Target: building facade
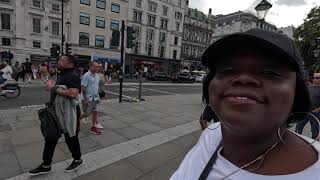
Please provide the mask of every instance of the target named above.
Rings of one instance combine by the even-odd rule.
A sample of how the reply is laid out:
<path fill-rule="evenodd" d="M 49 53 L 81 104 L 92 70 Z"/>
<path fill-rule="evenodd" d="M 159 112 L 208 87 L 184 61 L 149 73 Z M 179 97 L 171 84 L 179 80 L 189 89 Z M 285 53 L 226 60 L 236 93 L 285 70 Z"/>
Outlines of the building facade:
<path fill-rule="evenodd" d="M 209 46 L 211 42 L 213 31 L 212 21 L 211 16 L 212 11 L 210 8 L 208 16 L 201 12 L 196 9 L 188 8 L 184 21 L 184 30 L 183 35 L 182 46 L 181 65 L 183 69 L 187 69 L 192 71 L 195 70 L 202 70 L 203 68 L 201 65 L 201 57 L 204 52 Z"/>
<path fill-rule="evenodd" d="M 122 22 L 123 21 L 127 22 L 128 16 L 128 0 L 115 0 L 111 1 L 105 0 L 72 0 L 70 3 L 70 13 L 68 19 L 70 25 L 66 31 L 66 42 L 70 44 L 72 54 L 76 56 L 77 60 L 78 66 L 88 66 L 88 62 L 92 60 L 100 61 L 106 65 L 105 68 L 115 66 L 119 66 L 120 62 L 120 46 L 111 46 L 112 30 L 120 30 Z"/>
<path fill-rule="evenodd" d="M 239 11 L 237 12 L 225 15 L 218 15 L 212 16 L 213 20 L 213 24 L 212 24 L 214 32 L 212 38 L 212 42 L 214 42 L 223 37 L 230 34 L 238 32 L 243 32 L 253 28 L 260 28 L 260 22 L 256 15 L 250 12 L 247 12 Z M 263 25 L 263 29 L 269 30 L 274 32 L 278 30 L 277 29 L 275 25 L 271 24 L 268 22 L 264 22 Z"/>
<path fill-rule="evenodd" d="M 181 47 L 182 41 L 184 16 L 186 8 L 186 0 L 129 0 L 128 18 L 128 25 L 133 27 L 137 33 L 136 45 L 133 49 L 127 49 L 126 60 L 126 72 L 131 72 L 142 71 L 152 73 L 162 72 L 168 74 L 178 71 L 180 67 Z"/>
<path fill-rule="evenodd" d="M 17 61 L 20 62 L 24 62 L 27 57 L 35 64 L 47 61 L 49 57 L 51 47 L 61 44 L 61 17 L 62 8 L 60 0 L 32 0 L 28 1 L 22 0 L 0 0 L 0 33 L 0 52 L 9 51 L 13 56 L 12 63 Z M 65 2 L 65 13 L 67 13 L 68 1 Z"/>
<path fill-rule="evenodd" d="M 294 37 L 294 32 L 296 28 L 293 26 L 289 26 L 287 27 L 283 27 L 278 29 L 279 33 L 283 33 L 284 34 L 288 37 L 292 39 L 294 39 L 293 35 Z"/>

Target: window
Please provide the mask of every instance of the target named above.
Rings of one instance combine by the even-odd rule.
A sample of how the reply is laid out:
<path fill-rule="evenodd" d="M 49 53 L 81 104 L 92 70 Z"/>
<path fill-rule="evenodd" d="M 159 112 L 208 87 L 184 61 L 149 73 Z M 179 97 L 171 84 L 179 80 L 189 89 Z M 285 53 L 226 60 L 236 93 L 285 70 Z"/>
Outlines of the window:
<path fill-rule="evenodd" d="M 111 7 L 111 11 L 116 13 L 120 13 L 120 5 L 118 4 L 112 3 Z"/>
<path fill-rule="evenodd" d="M 165 51 L 165 47 L 164 46 L 160 46 L 159 49 L 159 57 L 162 57 L 163 59 Z"/>
<path fill-rule="evenodd" d="M 79 45 L 84 46 L 89 46 L 89 34 L 87 33 L 80 32 L 79 35 Z"/>
<path fill-rule="evenodd" d="M 166 41 L 166 33 L 162 32 L 160 32 L 159 40 L 161 44 L 162 43 Z"/>
<path fill-rule="evenodd" d="M 176 31 L 179 31 L 180 27 L 180 23 L 178 22 L 176 22 Z"/>
<path fill-rule="evenodd" d="M 106 0 L 97 0 L 96 3 L 96 7 L 102 9 L 106 9 Z"/>
<path fill-rule="evenodd" d="M 41 1 L 39 0 L 32 0 L 33 7 L 41 8 Z"/>
<path fill-rule="evenodd" d="M 59 26 L 59 22 L 52 22 L 52 35 L 59 36 L 59 28 L 60 30 Z"/>
<path fill-rule="evenodd" d="M 155 26 L 156 18 L 156 16 L 150 15 L 148 15 L 148 25 Z"/>
<path fill-rule="evenodd" d="M 1 27 L 1 29 L 5 30 L 9 30 L 11 29 L 10 14 L 5 13 L 1 13 L 1 24 L 2 22 Z"/>
<path fill-rule="evenodd" d="M 179 12 L 175 12 L 175 19 L 180 20 L 182 20 L 182 14 Z"/>
<path fill-rule="evenodd" d="M 173 59 L 177 59 L 177 50 L 173 50 Z"/>
<path fill-rule="evenodd" d="M 90 15 L 85 13 L 81 13 L 80 11 L 80 24 L 87 25 L 91 24 L 90 23 Z"/>
<path fill-rule="evenodd" d="M 10 3 L 10 0 L 0 0 L 1 3 Z"/>
<path fill-rule="evenodd" d="M 178 45 L 178 37 L 176 36 L 174 40 L 174 45 Z"/>
<path fill-rule="evenodd" d="M 150 29 L 147 30 L 147 35 L 146 39 L 149 41 L 152 41 L 154 36 L 154 30 Z"/>
<path fill-rule="evenodd" d="M 135 54 L 139 54 L 140 50 L 140 42 L 136 42 L 136 45 L 134 47 L 134 52 Z"/>
<path fill-rule="evenodd" d="M 164 29 L 167 29 L 168 21 L 167 19 L 161 19 L 161 21 L 160 25 L 161 23 L 160 27 Z"/>
<path fill-rule="evenodd" d="M 133 14 L 133 20 L 137 22 L 141 22 L 142 20 L 142 13 L 137 11 L 134 11 Z"/>
<path fill-rule="evenodd" d="M 169 7 L 163 6 L 162 10 L 163 8 L 163 12 L 162 15 L 167 16 L 168 8 Z"/>
<path fill-rule="evenodd" d="M 52 44 L 52 47 L 59 47 L 59 44 Z"/>
<path fill-rule="evenodd" d="M 137 26 L 133 26 L 133 28 L 135 31 L 136 37 L 137 39 L 140 38 L 141 34 L 141 27 Z"/>
<path fill-rule="evenodd" d="M 2 45 L 5 46 L 11 46 L 11 39 L 9 38 L 2 38 Z"/>
<path fill-rule="evenodd" d="M 90 0 L 80 0 L 80 2 L 81 4 L 90 5 Z"/>
<path fill-rule="evenodd" d="M 119 30 L 119 21 L 111 20 L 110 29 L 113 30 Z"/>
<path fill-rule="evenodd" d="M 39 41 L 33 41 L 33 48 L 41 48 L 41 42 Z"/>
<path fill-rule="evenodd" d="M 178 6 L 181 7 L 182 3 L 181 5 L 181 0 L 178 0 Z"/>
<path fill-rule="evenodd" d="M 32 20 L 33 24 L 33 32 L 36 33 L 41 33 L 41 19 L 37 18 L 33 18 Z"/>
<path fill-rule="evenodd" d="M 153 52 L 153 45 L 151 44 L 146 44 L 146 47 L 147 55 L 152 56 Z"/>
<path fill-rule="evenodd" d="M 152 12 L 156 12 L 157 7 L 157 3 L 149 1 L 148 8 L 148 10 Z"/>
<path fill-rule="evenodd" d="M 143 0 L 136 0 L 136 7 L 141 8 L 141 6 L 142 2 L 141 1 Z"/>
<path fill-rule="evenodd" d="M 103 48 L 104 47 L 104 43 L 105 39 L 104 36 L 96 35 L 95 44 L 96 47 L 100 47 Z"/>
<path fill-rule="evenodd" d="M 105 19 L 102 17 L 96 17 L 96 27 L 101 28 L 103 28 L 104 30 L 105 26 Z"/>
<path fill-rule="evenodd" d="M 59 12 L 60 10 L 60 5 L 56 4 L 52 4 L 52 11 Z"/>

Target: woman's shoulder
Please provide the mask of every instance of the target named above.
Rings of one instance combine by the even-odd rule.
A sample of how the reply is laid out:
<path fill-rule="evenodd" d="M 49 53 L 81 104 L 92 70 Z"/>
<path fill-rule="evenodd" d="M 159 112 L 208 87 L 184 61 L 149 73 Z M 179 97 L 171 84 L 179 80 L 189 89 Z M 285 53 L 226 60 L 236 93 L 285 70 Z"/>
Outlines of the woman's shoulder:
<path fill-rule="evenodd" d="M 214 152 L 218 146 L 222 138 L 221 134 L 221 130 L 220 123 L 215 123 L 211 125 L 207 128 L 207 129 L 203 131 L 197 143 L 188 153 L 185 157 L 177 171 L 174 174 L 170 179 L 172 180 L 189 179 L 196 179 L 198 178 L 208 162 Z"/>

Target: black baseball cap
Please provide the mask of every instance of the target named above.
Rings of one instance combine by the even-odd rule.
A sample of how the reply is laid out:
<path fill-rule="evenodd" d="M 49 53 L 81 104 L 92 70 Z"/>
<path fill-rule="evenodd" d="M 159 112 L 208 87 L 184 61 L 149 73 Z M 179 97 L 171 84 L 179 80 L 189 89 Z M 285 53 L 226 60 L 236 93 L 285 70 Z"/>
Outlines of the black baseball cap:
<path fill-rule="evenodd" d="M 297 72 L 302 74 L 302 59 L 300 54 L 293 41 L 293 40 L 282 34 L 266 30 L 260 29 L 254 28 L 256 29 L 251 29 L 245 32 L 231 34 L 220 39 L 211 45 L 204 53 L 202 57 L 202 61 L 203 65 L 211 69 L 218 61 L 222 59 L 232 51 L 246 46 L 253 47 L 263 47 L 264 51 L 276 52 L 280 56 L 285 57 L 278 59 L 285 62 L 281 62 L 289 65 L 294 68 Z"/>
<path fill-rule="evenodd" d="M 224 60 L 228 56 L 234 51 L 247 47 L 252 48 L 261 48 L 267 53 L 269 52 L 275 54 L 281 58 L 276 59 L 281 63 L 293 68 L 297 74 L 296 89 L 295 99 L 292 112 L 309 112 L 311 104 L 308 89 L 306 84 L 304 81 L 304 75 L 302 65 L 302 59 L 300 54 L 293 41 L 293 40 L 282 34 L 266 30 L 254 28 L 244 32 L 231 34 L 224 37 L 215 42 L 207 48 L 202 57 L 202 61 L 203 65 L 209 68 L 211 72 L 215 70 L 215 65 L 220 61 Z"/>

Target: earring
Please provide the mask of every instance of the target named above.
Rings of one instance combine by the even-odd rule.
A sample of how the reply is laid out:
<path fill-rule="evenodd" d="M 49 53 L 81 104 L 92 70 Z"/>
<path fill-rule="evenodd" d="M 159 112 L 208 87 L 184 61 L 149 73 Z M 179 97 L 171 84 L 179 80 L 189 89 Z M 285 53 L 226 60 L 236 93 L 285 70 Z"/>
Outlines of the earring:
<path fill-rule="evenodd" d="M 316 116 L 311 113 L 305 112 L 295 112 L 293 113 L 292 114 L 292 115 L 297 114 L 306 114 L 312 117 L 317 121 L 319 129 L 320 129 L 320 121 Z M 314 141 L 309 145 L 311 145 L 318 141 L 320 138 L 320 131 L 319 131 L 317 136 Z"/>
<path fill-rule="evenodd" d="M 278 135 L 279 138 L 282 143 L 284 143 L 284 142 L 281 135 L 281 128 L 279 127 L 277 131 Z"/>

